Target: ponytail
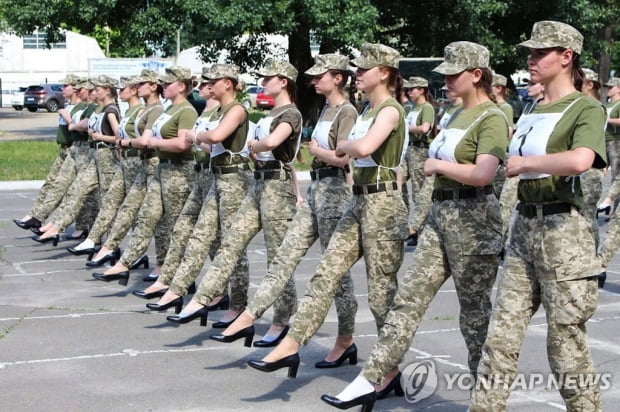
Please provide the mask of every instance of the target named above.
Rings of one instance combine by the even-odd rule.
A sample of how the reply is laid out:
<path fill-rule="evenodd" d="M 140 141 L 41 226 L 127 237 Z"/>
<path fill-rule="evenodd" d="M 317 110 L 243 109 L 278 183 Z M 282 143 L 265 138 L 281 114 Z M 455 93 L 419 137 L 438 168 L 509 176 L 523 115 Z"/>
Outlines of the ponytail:
<path fill-rule="evenodd" d="M 580 66 L 580 55 L 574 52 L 573 51 L 572 68 L 572 77 L 574 86 L 578 91 L 582 91 L 583 86 L 585 77 L 585 74 Z"/>
<path fill-rule="evenodd" d="M 388 90 L 393 96 L 397 98 L 401 95 L 404 81 L 398 69 L 390 67 L 382 66 L 389 72 L 388 83 Z"/>

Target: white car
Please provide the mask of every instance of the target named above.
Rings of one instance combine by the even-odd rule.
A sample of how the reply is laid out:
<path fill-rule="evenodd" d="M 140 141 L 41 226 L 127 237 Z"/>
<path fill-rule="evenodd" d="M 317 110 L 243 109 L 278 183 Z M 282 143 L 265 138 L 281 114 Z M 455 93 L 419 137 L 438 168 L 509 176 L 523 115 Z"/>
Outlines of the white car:
<path fill-rule="evenodd" d="M 247 104 L 243 104 L 248 108 L 256 108 L 256 98 L 258 93 L 263 91 L 263 87 L 256 85 L 250 84 L 246 87 L 245 91 L 247 94 L 247 101 L 245 98 L 244 101 L 245 102 L 249 101 L 249 107 L 247 107 Z"/>
<path fill-rule="evenodd" d="M 12 94 L 11 99 L 11 105 L 14 109 L 19 111 L 23 110 L 24 106 L 24 97 L 25 91 L 28 87 L 19 87 L 18 91 L 16 91 Z"/>

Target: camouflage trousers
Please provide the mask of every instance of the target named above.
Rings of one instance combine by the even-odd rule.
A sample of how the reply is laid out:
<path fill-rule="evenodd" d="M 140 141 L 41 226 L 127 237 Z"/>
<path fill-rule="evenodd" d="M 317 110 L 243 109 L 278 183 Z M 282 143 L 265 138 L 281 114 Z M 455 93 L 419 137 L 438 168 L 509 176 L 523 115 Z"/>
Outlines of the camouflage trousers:
<path fill-rule="evenodd" d="M 512 230 L 510 244 L 504 266 L 504 273 L 500 278 L 497 295 L 487 336 L 478 370 L 478 381 L 471 400 L 470 411 L 504 411 L 517 370 L 519 353 L 528 324 L 541 304 L 545 309 L 547 324 L 547 353 L 552 372 L 560 383 L 563 377 L 572 376 L 560 390 L 568 411 L 601 411 L 601 406 L 598 385 L 584 383 L 583 375 L 595 373 L 587 342 L 585 324 L 595 311 L 597 304 L 597 280 L 595 275 L 598 271 L 590 223 L 574 208 L 572 212 L 530 218 L 517 214 Z"/>
<path fill-rule="evenodd" d="M 101 198 L 101 194 L 106 192 L 114 172 L 118 165 L 119 159 L 116 149 L 95 149 L 90 151 L 90 160 L 85 169 L 79 171 L 74 181 L 68 191 L 61 204 L 54 212 L 52 220 L 59 230 L 64 231 L 68 226 L 74 222 L 80 210 L 87 202 L 91 193 L 99 187 L 99 199 Z M 98 209 L 98 204 L 91 206 Z"/>
<path fill-rule="evenodd" d="M 301 301 L 288 335 L 300 344 L 307 344 L 323 323 L 335 294 L 348 270 L 363 256 L 365 262 L 368 287 L 368 302 L 378 330 L 382 328 L 398 286 L 397 273 L 402 263 L 404 252 L 404 239 L 407 235 L 407 210 L 399 190 L 369 194 L 355 195 L 337 225 L 318 266 L 307 287 L 304 297 Z"/>
<path fill-rule="evenodd" d="M 163 263 L 170 241 L 170 237 L 175 223 L 189 195 L 191 186 L 195 178 L 194 161 L 188 161 L 180 164 L 172 163 L 164 163 L 161 159 L 154 177 L 149 185 L 135 223 L 135 229 L 131 238 L 129 245 L 120 258 L 120 262 L 128 267 L 146 252 L 155 232 L 159 233 L 161 246 L 157 253 L 157 264 Z"/>
<path fill-rule="evenodd" d="M 430 211 L 432 201 L 431 198 L 434 185 L 434 177 L 426 177 L 424 174 L 424 164 L 428 156 L 428 149 L 409 145 L 405 159 L 405 163 L 401 163 L 401 171 L 403 178 L 403 182 L 411 180 L 411 194 L 412 208 L 408 222 L 408 226 L 411 230 L 420 231 Z M 405 203 L 408 204 L 407 194 L 403 189 Z"/>
<path fill-rule="evenodd" d="M 76 177 L 79 171 L 84 169 L 88 165 L 89 159 L 89 147 L 87 142 L 75 142 L 69 151 L 61 167 L 53 184 L 46 189 L 45 198 L 39 196 L 30 212 L 31 215 L 41 221 L 45 221 L 60 204 Z"/>
<path fill-rule="evenodd" d="M 183 296 L 198 277 L 203 267 L 208 252 L 213 262 L 219 250 L 221 240 L 219 235 L 228 231 L 239 209 L 252 182 L 252 175 L 250 171 L 239 169 L 236 173 L 222 174 L 214 174 L 214 182 L 201 209 L 188 241 L 183 258 L 175 269 L 164 276 L 160 275 L 160 281 L 170 285 L 170 290 L 176 294 Z M 225 294 L 230 284 L 231 310 L 243 310 L 247 304 L 247 294 L 249 286 L 249 266 L 246 251 L 243 250 L 235 265 L 229 281 L 225 283 L 220 290 L 216 292 L 216 296 Z"/>
<path fill-rule="evenodd" d="M 519 177 L 514 177 L 512 178 L 507 178 L 504 183 L 499 199 L 502 223 L 502 235 L 504 240 L 506 240 L 508 235 L 508 231 L 510 227 L 510 223 L 518 200 L 518 191 Z"/>
<path fill-rule="evenodd" d="M 611 181 L 613 182 L 619 173 L 620 169 L 620 139 L 616 139 L 612 140 L 606 140 L 606 149 L 608 162 L 608 166 L 610 169 L 610 173 Z"/>
<path fill-rule="evenodd" d="M 481 349 L 485 340 L 491 311 L 491 291 L 497 274 L 498 264 L 497 254 L 501 247 L 501 220 L 498 202 L 494 194 L 490 194 L 471 199 L 450 200 L 433 202 L 427 223 L 419 239 L 412 264 L 408 269 L 397 292 L 378 339 L 361 375 L 371 382 L 380 384 L 391 369 L 399 364 L 409 348 L 412 340 L 426 310 L 445 281 L 452 275 L 460 306 L 459 323 L 468 351 L 468 364 L 470 371 L 475 372 L 480 358 Z"/>
<path fill-rule="evenodd" d="M 114 219 L 119 209 L 127 195 L 142 165 L 139 157 L 126 157 L 120 163 L 120 167 L 116 168 L 116 172 L 112 178 L 107 191 L 102 199 L 99 212 L 89 234 L 90 239 L 96 239 L 97 244 L 105 233 L 109 230 Z"/>
<path fill-rule="evenodd" d="M 71 159 L 70 162 L 74 162 L 70 154 L 71 147 L 60 146 L 58 154 L 54 161 L 38 194 L 34 204 L 29 214 L 33 216 L 33 211 L 40 209 L 42 203 L 45 201 L 58 178 L 63 165 L 66 159 Z"/>
<path fill-rule="evenodd" d="M 620 196 L 620 176 L 617 175 L 615 179 L 613 179 L 607 193 L 607 197 L 608 197 L 613 200 L 612 201 L 616 202 Z"/>
<path fill-rule="evenodd" d="M 616 253 L 620 245 L 620 220 L 618 219 L 618 215 L 616 212 L 611 218 L 607 230 L 607 237 L 602 243 L 599 249 L 598 256 L 602 267 L 607 267 L 612 259 Z"/>
<path fill-rule="evenodd" d="M 507 179 L 505 170 L 505 166 L 500 164 L 497 168 L 494 177 L 492 184 L 495 194 L 499 197 L 503 190 L 503 187 Z"/>
<path fill-rule="evenodd" d="M 212 299 L 220 294 L 237 268 L 239 260 L 250 242 L 262 228 L 267 252 L 267 262 L 269 266 L 273 260 L 295 213 L 296 195 L 294 188 L 287 174 L 286 179 L 257 179 L 249 189 L 238 210 L 231 220 L 228 228 L 222 227 L 223 238 L 221 246 L 216 256 L 204 277 L 193 299 L 204 305 L 208 305 Z M 294 281 L 290 279 L 283 291 L 274 304 L 274 315 L 273 324 L 286 325 L 291 315 L 295 312 L 297 302 Z M 230 285 L 234 289 L 239 285 Z M 285 174 L 280 170 L 281 177 Z"/>
<path fill-rule="evenodd" d="M 150 185 L 154 177 L 159 164 L 159 159 L 156 157 L 148 159 L 142 159 L 134 180 L 125 198 L 119 208 L 117 212 L 105 243 L 105 246 L 111 250 L 118 248 L 126 235 L 134 224 L 139 211 L 145 197 L 148 185 Z M 89 239 L 98 244 L 101 239 L 94 238 L 89 235 Z M 155 235 L 156 250 L 159 244 L 158 239 L 158 234 Z"/>
<path fill-rule="evenodd" d="M 322 179 L 313 181 L 308 189 L 307 199 L 297 211 L 281 245 L 254 297 L 248 306 L 248 311 L 256 318 L 260 318 L 269 307 L 273 304 L 284 288 L 302 259 L 318 238 L 320 240 L 321 250 L 325 251 L 338 222 L 351 200 L 351 191 L 343 177 L 327 177 Z M 343 277 L 336 291 L 334 300 L 338 316 L 338 336 L 351 336 L 354 332 L 355 317 L 358 305 L 354 293 L 354 286 L 351 274 L 347 271 Z"/>
<path fill-rule="evenodd" d="M 597 213 L 597 205 L 602 193 L 602 188 L 603 172 L 598 169 L 592 168 L 581 174 L 581 187 L 583 195 L 583 207 L 581 213 L 587 220 L 590 224 L 595 241 L 595 246 L 597 250 L 600 243 L 599 228 L 598 221 L 596 217 Z"/>

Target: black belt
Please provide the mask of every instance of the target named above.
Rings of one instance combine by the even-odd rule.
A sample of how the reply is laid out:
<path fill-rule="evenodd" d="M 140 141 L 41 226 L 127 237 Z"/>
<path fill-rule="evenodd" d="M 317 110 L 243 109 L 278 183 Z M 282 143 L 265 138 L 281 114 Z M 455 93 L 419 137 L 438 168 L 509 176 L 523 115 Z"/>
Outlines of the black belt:
<path fill-rule="evenodd" d="M 332 167 L 327 168 L 320 168 L 310 171 L 311 180 L 314 181 L 318 179 L 322 179 L 326 177 L 335 177 L 340 176 L 344 177 L 345 173 L 344 169 L 340 168 Z"/>
<path fill-rule="evenodd" d="M 251 169 L 247 163 L 242 163 L 240 164 L 229 166 L 211 166 L 211 169 L 214 174 L 227 174 L 236 173 L 240 171 L 246 171 Z"/>
<path fill-rule="evenodd" d="M 469 199 L 494 193 L 493 186 L 485 186 L 480 188 L 465 188 L 443 189 L 437 189 L 433 190 L 432 195 L 432 201 L 440 201 L 464 199 Z"/>
<path fill-rule="evenodd" d="M 197 172 L 199 172 L 208 168 L 209 166 L 209 162 L 207 161 L 208 162 L 204 162 L 196 163 L 194 166 L 194 170 Z"/>
<path fill-rule="evenodd" d="M 153 150 L 147 150 L 145 151 L 140 151 L 140 153 L 139 155 L 142 160 L 150 159 L 157 156 L 157 152 Z"/>
<path fill-rule="evenodd" d="M 74 140 L 74 142 L 73 143 L 78 146 L 80 146 L 85 145 L 83 146 L 89 145 L 89 144 L 88 140 Z"/>
<path fill-rule="evenodd" d="M 409 146 L 413 146 L 421 148 L 429 148 L 429 144 L 425 142 L 418 140 L 410 140 L 409 145 Z"/>
<path fill-rule="evenodd" d="M 525 217 L 530 218 L 537 217 L 540 210 L 542 216 L 563 213 L 569 213 L 574 206 L 568 203 L 543 204 L 539 204 L 525 203 L 520 202 L 517 206 L 517 210 L 519 214 Z"/>
<path fill-rule="evenodd" d="M 170 164 L 179 165 L 186 164 L 192 161 L 193 160 L 175 159 L 161 159 L 160 157 L 159 163 L 162 164 Z"/>
<path fill-rule="evenodd" d="M 255 170 L 254 173 L 254 178 L 258 180 L 263 179 L 263 180 L 280 179 L 282 175 L 287 180 L 290 176 L 288 172 L 281 170 L 283 171 L 277 170 Z"/>
<path fill-rule="evenodd" d="M 377 184 L 361 185 L 353 185 L 352 190 L 353 194 L 355 195 L 368 194 L 372 194 L 385 191 L 392 190 L 397 190 L 398 186 L 396 182 L 392 181 L 393 182 L 382 182 Z"/>
<path fill-rule="evenodd" d="M 139 156 L 139 152 L 138 149 L 130 149 L 128 150 L 123 150 L 122 149 L 121 154 L 123 158 L 135 157 Z"/>
<path fill-rule="evenodd" d="M 103 148 L 108 149 L 116 149 L 116 146 L 103 142 L 90 142 L 89 144 L 90 148 L 101 149 Z"/>

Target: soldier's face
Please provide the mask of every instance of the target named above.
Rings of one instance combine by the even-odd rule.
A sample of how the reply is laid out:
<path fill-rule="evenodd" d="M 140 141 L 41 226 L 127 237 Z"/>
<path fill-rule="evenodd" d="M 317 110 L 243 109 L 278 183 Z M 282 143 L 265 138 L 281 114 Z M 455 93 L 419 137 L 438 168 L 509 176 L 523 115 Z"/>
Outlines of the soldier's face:
<path fill-rule="evenodd" d="M 535 82 L 541 82 L 545 83 L 543 80 L 554 77 L 569 65 L 572 60 L 572 56 L 573 54 L 571 50 L 560 50 L 556 48 L 547 48 L 545 49 L 530 49 L 530 55 L 528 59 L 528 67 L 530 75 L 530 79 Z"/>

